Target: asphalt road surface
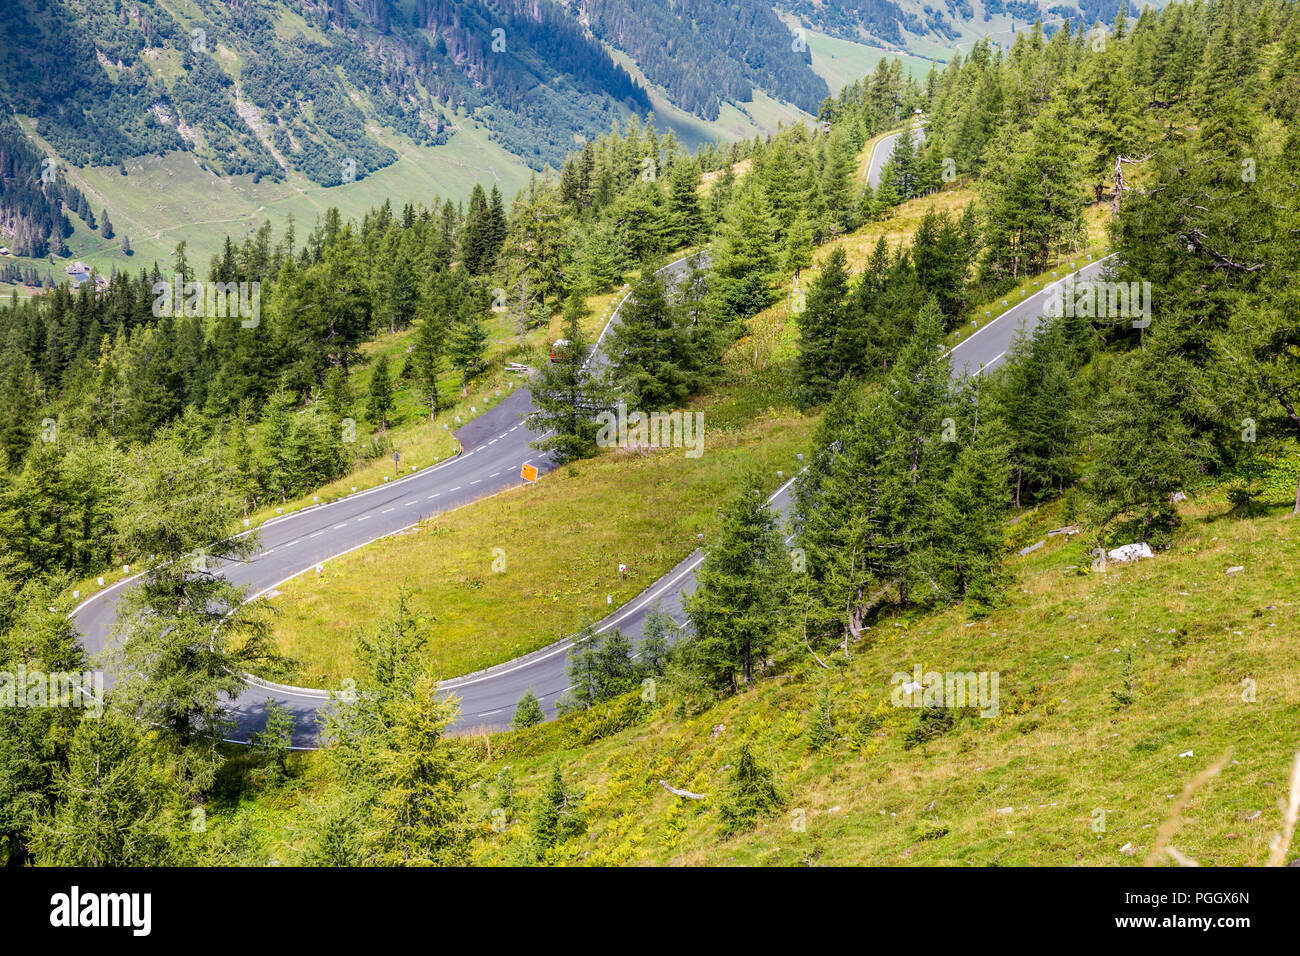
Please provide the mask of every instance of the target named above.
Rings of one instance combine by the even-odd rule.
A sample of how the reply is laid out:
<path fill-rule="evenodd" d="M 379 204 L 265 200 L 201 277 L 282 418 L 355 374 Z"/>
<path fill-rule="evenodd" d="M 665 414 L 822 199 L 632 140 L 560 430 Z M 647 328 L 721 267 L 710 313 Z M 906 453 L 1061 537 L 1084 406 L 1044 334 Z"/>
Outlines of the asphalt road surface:
<path fill-rule="evenodd" d="M 1066 275 L 1073 272 L 1078 280 L 1099 278 L 1110 255 L 1094 262 L 1087 255 L 1058 269 L 1060 278 L 1049 279 L 1042 289 L 1015 304 L 1009 304 L 995 320 L 987 323 L 949 353 L 954 375 L 958 377 L 977 375 L 983 368 L 992 369 L 1000 363 L 1020 332 L 1031 330 L 1044 311 L 1053 287 L 1063 282 Z"/>
<path fill-rule="evenodd" d="M 879 139 L 868 159 L 867 172 L 867 180 L 873 191 L 879 188 L 881 174 L 885 165 L 891 156 L 898 139 L 902 131 Z M 913 142 L 918 145 L 925 144 L 925 125 L 920 125 L 912 128 Z"/>

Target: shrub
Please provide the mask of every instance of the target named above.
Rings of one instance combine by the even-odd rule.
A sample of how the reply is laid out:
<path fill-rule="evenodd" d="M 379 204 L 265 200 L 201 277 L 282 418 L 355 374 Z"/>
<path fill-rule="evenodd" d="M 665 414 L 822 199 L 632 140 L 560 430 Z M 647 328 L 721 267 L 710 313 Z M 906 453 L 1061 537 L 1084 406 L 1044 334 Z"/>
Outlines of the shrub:
<path fill-rule="evenodd" d="M 754 756 L 749 744 L 743 744 L 732 768 L 727 798 L 720 808 L 724 834 L 729 835 L 752 828 L 760 816 L 770 812 L 782 805 L 774 784 L 772 771 Z"/>

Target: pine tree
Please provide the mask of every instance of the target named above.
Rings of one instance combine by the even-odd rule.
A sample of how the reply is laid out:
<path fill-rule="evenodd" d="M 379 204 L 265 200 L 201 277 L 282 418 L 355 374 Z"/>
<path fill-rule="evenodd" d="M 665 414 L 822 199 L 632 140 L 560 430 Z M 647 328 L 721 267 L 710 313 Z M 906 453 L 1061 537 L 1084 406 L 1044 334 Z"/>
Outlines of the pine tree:
<path fill-rule="evenodd" d="M 396 236 L 396 227 L 393 227 L 394 238 L 386 244 L 385 261 L 379 273 L 379 287 L 375 299 L 378 304 L 377 317 L 392 333 L 409 325 L 418 308 L 419 292 L 413 267 L 405 254 L 404 245 Z"/>
<path fill-rule="evenodd" d="M 896 589 L 900 604 L 916 599 L 916 587 L 930 588 L 935 544 L 930 521 L 954 452 L 944 440 L 944 418 L 950 411 L 950 368 L 938 351 L 944 330 L 933 298 L 919 311 L 910 339 L 882 387 L 856 410 L 841 394 L 832 405 L 817 440 L 823 449 L 796 491 L 796 510 L 812 588 L 816 588 L 824 614 L 808 621 L 812 634 L 834 640 L 839 633 L 855 640 L 861 636 L 869 618 Z"/>
<path fill-rule="evenodd" d="M 393 386 L 389 374 L 389 362 L 386 354 L 382 352 L 376 360 L 371 379 L 367 409 L 367 414 L 371 421 L 385 430 L 388 426 L 388 417 L 395 405 Z"/>
<path fill-rule="evenodd" d="M 806 217 L 801 215 L 797 217 L 785 236 L 782 264 L 782 271 L 793 275 L 797 281 L 801 270 L 812 265 L 814 244 L 811 226 Z"/>
<path fill-rule="evenodd" d="M 848 648 L 847 639 L 860 637 L 872 612 L 902 583 L 902 549 L 890 516 L 901 495 L 899 481 L 889 471 L 887 459 L 894 438 L 883 400 L 873 396 L 859 408 L 850 389 L 842 388 L 828 408 L 816 438 L 817 454 L 796 487 L 796 523 L 801 529 L 799 543 L 806 553 L 808 584 L 816 598 L 810 604 L 806 628 L 812 638 Z"/>
<path fill-rule="evenodd" d="M 365 815 L 370 808 L 352 792 L 345 792 L 326 803 L 313 807 L 314 813 L 308 829 L 307 841 L 302 858 L 303 865 L 322 867 L 355 867 L 370 862 L 364 843 Z"/>
<path fill-rule="evenodd" d="M 495 800 L 497 806 L 508 813 L 514 810 L 516 803 L 516 786 L 514 774 L 508 765 L 498 772 L 497 777 Z"/>
<path fill-rule="evenodd" d="M 960 314 L 965 304 L 968 273 L 974 257 L 973 244 L 964 233 L 962 224 L 954 221 L 946 214 L 929 209 L 922 218 L 913 239 L 911 254 L 918 284 L 923 292 L 935 296 L 944 317 L 950 321 Z"/>
<path fill-rule="evenodd" d="M 1014 503 L 1017 508 L 1060 491 L 1072 477 L 1075 382 L 1075 359 L 1063 318 L 1041 323 L 1027 336 L 1014 343 L 996 377 L 992 395 L 999 419 L 1006 423 L 1008 444 L 1006 452 L 1014 487 Z"/>
<path fill-rule="evenodd" d="M 1002 424 L 982 407 L 985 389 L 982 377 L 967 382 L 961 397 L 960 422 L 953 437 L 960 448 L 940 490 L 933 520 L 933 570 L 942 600 L 968 600 L 976 610 L 985 610 L 996 601 L 1002 583 L 1003 517 L 1007 501 L 1008 466 Z"/>
<path fill-rule="evenodd" d="M 462 265 L 471 275 L 478 275 L 490 271 L 494 257 L 493 242 L 495 235 L 495 227 L 486 195 L 481 185 L 476 183 L 471 192 L 460 249 Z"/>
<path fill-rule="evenodd" d="M 449 353 L 453 366 L 461 372 L 462 384 L 467 385 L 480 375 L 484 371 L 487 341 L 487 332 L 480 318 L 475 313 L 462 316 L 452 328 L 449 343 Z"/>
<path fill-rule="evenodd" d="M 778 267 L 778 248 L 775 243 L 777 228 L 770 202 L 761 188 L 753 185 L 734 197 L 720 226 L 713 251 L 713 277 L 710 288 L 719 315 L 725 320 L 745 319 L 771 304 Z"/>
<path fill-rule="evenodd" d="M 67 766 L 56 781 L 56 802 L 52 813 L 38 821 L 33 839 L 33 849 L 39 865 L 97 867 L 154 866 L 169 863 L 172 849 L 166 807 L 174 798 L 158 774 L 161 762 L 149 740 L 129 718 L 109 709 L 98 719 L 82 719 L 69 749 Z"/>
<path fill-rule="evenodd" d="M 612 392 L 599 373 L 588 364 L 589 346 L 580 322 L 587 312 L 583 295 L 575 293 L 566 301 L 563 339 L 566 344 L 557 350 L 556 360 L 542 366 L 529 389 L 537 410 L 530 416 L 528 427 L 542 436 L 532 443 L 533 447 L 549 452 L 555 461 L 561 463 L 591 456 L 596 453 L 596 441 L 600 428 L 596 418 L 597 413 L 607 409 L 612 403 Z"/>
<path fill-rule="evenodd" d="M 648 612 L 643 623 L 641 640 L 638 647 L 638 656 L 641 663 L 641 672 L 643 677 L 654 677 L 663 673 L 669 653 L 669 641 L 677 628 L 672 618 L 655 607 Z"/>
<path fill-rule="evenodd" d="M 816 704 L 809 713 L 808 724 L 808 738 L 810 746 L 816 750 L 828 748 L 836 738 L 834 727 L 834 717 L 829 685 L 823 685 L 818 694 Z"/>
<path fill-rule="evenodd" d="M 538 697 L 532 690 L 528 689 L 520 699 L 517 705 L 511 724 L 512 729 L 518 730 L 533 726 L 544 721 L 545 715 Z"/>
<path fill-rule="evenodd" d="M 649 411 L 674 407 L 699 387 L 705 370 L 699 367 L 701 354 L 679 308 L 670 303 L 664 278 L 658 273 L 647 269 L 645 276 L 635 284 L 620 312 L 620 320 L 611 330 L 606 348 L 612 367 L 613 377 L 642 411 Z"/>
<path fill-rule="evenodd" d="M 557 762 L 546 784 L 536 798 L 531 809 L 530 832 L 530 848 L 536 859 L 543 859 L 547 850 L 581 833 L 584 826 L 577 796 L 566 791 L 559 765 Z"/>
<path fill-rule="evenodd" d="M 262 728 L 250 735 L 250 742 L 263 754 L 263 766 L 259 769 L 263 782 L 274 783 L 282 781 L 286 773 L 288 756 L 296 725 L 296 719 L 291 711 L 278 701 L 268 700 L 266 707 L 266 719 Z"/>
<path fill-rule="evenodd" d="M 115 551 L 129 563 L 147 565 L 144 575 L 125 595 L 110 647 L 119 681 L 114 689 L 114 704 L 154 726 L 181 754 L 187 786 L 202 791 L 215 771 L 217 745 L 227 731 L 226 704 L 243 689 L 242 672 L 274 659 L 265 622 L 256 606 L 244 604 L 242 590 L 217 573 L 225 562 L 245 559 L 258 547 L 253 536 L 233 537 L 230 530 L 241 512 L 225 463 L 201 451 L 188 450 L 195 439 L 178 426 L 132 454 L 122 479 L 122 513 L 118 516 Z"/>
<path fill-rule="evenodd" d="M 508 232 L 508 227 L 503 196 L 498 186 L 494 184 L 490 192 L 488 206 L 489 238 L 490 256 L 494 261 L 503 244 Z"/>
<path fill-rule="evenodd" d="M 37 380 L 27 355 L 18 347 L 16 336 L 12 336 L 10 343 L 0 355 L 0 399 L 11 412 L 0 423 L 0 447 L 10 468 L 17 467 L 35 436 Z"/>
<path fill-rule="evenodd" d="M 716 692 L 735 692 L 739 682 L 748 683 L 753 677 L 755 661 L 761 661 L 772 651 L 777 636 L 789 564 L 775 518 L 759 488 L 760 477 L 754 473 L 746 475 L 740 492 L 722 507 L 719 532 L 698 573 L 698 588 L 685 602 L 695 633 L 683 646 L 684 664 Z"/>
<path fill-rule="evenodd" d="M 443 737 L 456 716 L 456 704 L 439 697 L 437 675 L 428 672 L 395 701 L 390 744 L 380 757 L 375 783 L 380 793 L 373 815 L 372 841 L 375 862 L 380 865 L 425 866 L 465 865 L 469 858 L 470 830 L 465 824 L 464 793 L 466 784 L 454 752 Z"/>
<path fill-rule="evenodd" d="M 698 244 L 704 236 L 704 219 L 698 198 L 699 172 L 694 163 L 685 162 L 675 165 L 671 174 L 661 234 L 664 248 L 675 249 L 682 246 Z"/>
<path fill-rule="evenodd" d="M 857 219 L 851 192 L 853 167 L 848 148 L 841 134 L 834 132 L 825 149 L 825 162 L 819 184 L 819 192 L 824 201 L 832 235 L 852 229 Z"/>
<path fill-rule="evenodd" d="M 759 818 L 780 807 L 782 801 L 776 790 L 771 769 L 756 758 L 749 743 L 744 743 L 732 763 L 732 768 L 726 797 L 720 808 L 723 834 L 728 836 L 751 829 L 755 826 Z"/>
<path fill-rule="evenodd" d="M 337 418 L 347 416 L 353 407 L 354 401 L 351 379 L 341 367 L 335 366 L 326 372 L 320 394 L 321 405 L 331 415 Z"/>
<path fill-rule="evenodd" d="M 270 395 L 264 420 L 263 430 L 265 445 L 261 479 L 263 486 L 282 501 L 288 500 L 291 483 L 291 464 L 288 454 L 288 447 L 293 403 L 285 389 L 279 389 Z"/>
<path fill-rule="evenodd" d="M 603 636 L 598 646 L 597 662 L 599 671 L 600 690 L 598 699 L 608 699 L 628 692 L 639 684 L 639 675 L 637 665 L 633 658 L 633 647 L 630 639 L 615 627 L 613 631 Z"/>
<path fill-rule="evenodd" d="M 1021 135 L 1009 151 L 998 155 L 985 177 L 986 253 L 985 276 L 993 280 L 1031 275 L 1044 269 L 1064 244 L 1077 241 L 1085 197 L 1080 181 L 1078 153 L 1067 125 L 1058 113 L 1050 110 L 1040 115 L 1031 130 Z"/>
<path fill-rule="evenodd" d="M 572 646 L 569 653 L 567 671 L 570 689 L 558 703 L 558 712 L 561 716 L 590 708 L 600 697 L 601 683 L 599 652 L 600 640 L 593 627 L 589 625 L 572 637 Z"/>
<path fill-rule="evenodd" d="M 852 368 L 854 345 L 849 333 L 849 278 L 843 246 L 837 246 L 823 260 L 821 269 L 808 291 L 804 311 L 796 315 L 800 333 L 797 373 L 801 401 L 807 405 L 818 404 L 830 397 L 836 383 Z"/>
<path fill-rule="evenodd" d="M 880 180 L 882 191 L 888 183 L 888 188 L 899 202 L 910 199 L 919 194 L 919 164 L 916 144 L 910 130 L 906 130 L 896 138 L 893 152 L 881 171 Z"/>
<path fill-rule="evenodd" d="M 1165 545 L 1179 518 L 1171 496 L 1189 486 L 1201 471 L 1214 466 L 1216 457 L 1212 441 L 1196 424 L 1187 398 L 1197 393 L 1198 376 L 1185 354 L 1180 330 L 1170 324 L 1154 324 L 1146 338 L 1146 346 L 1127 356 L 1112 388 L 1102 396 L 1097 408 L 1093 439 L 1096 461 L 1088 487 L 1100 524 L 1120 523 L 1121 529 L 1156 547 Z"/>
<path fill-rule="evenodd" d="M 431 422 L 442 408 L 442 402 L 439 390 L 439 377 L 441 373 L 446 349 L 446 330 L 433 320 L 432 316 L 426 316 L 418 325 L 410 360 L 416 386 L 426 398 Z"/>

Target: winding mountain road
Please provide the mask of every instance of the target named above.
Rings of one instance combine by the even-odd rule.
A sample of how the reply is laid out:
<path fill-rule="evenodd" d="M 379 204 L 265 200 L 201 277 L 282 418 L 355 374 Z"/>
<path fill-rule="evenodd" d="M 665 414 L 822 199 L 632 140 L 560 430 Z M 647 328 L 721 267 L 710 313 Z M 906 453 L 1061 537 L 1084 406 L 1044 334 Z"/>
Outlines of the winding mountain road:
<path fill-rule="evenodd" d="M 867 182 L 874 191 L 879 188 L 883 168 L 891 157 L 899 136 L 907 130 L 903 130 L 883 137 L 876 142 L 868 158 L 867 165 Z M 922 145 L 925 141 L 925 121 L 917 125 L 909 128 L 912 133 L 914 145 Z"/>
<path fill-rule="evenodd" d="M 424 519 L 520 484 L 521 465 L 531 462 L 542 475 L 554 466 L 549 458 L 528 446 L 537 436 L 524 423 L 533 406 L 526 388 L 520 387 L 456 433 L 465 450 L 453 459 L 369 490 L 268 521 L 258 529 L 260 550 L 248 561 L 220 568 L 221 573 L 256 597 L 321 564 L 378 539 L 407 530 Z M 444 681 L 439 689 L 460 699 L 460 715 L 452 730 L 463 732 L 504 728 L 509 724 L 517 701 L 529 688 L 538 695 L 549 717 L 568 688 L 567 657 L 572 641 L 564 640 L 486 670 Z M 293 746 L 306 749 L 318 744 L 318 715 L 328 703 L 328 690 L 287 687 L 250 678 L 246 689 L 229 708 L 237 730 L 231 741 L 243 743 L 264 724 L 268 702 L 275 701 L 297 718 Z M 998 365 L 1020 328 L 1031 328 L 1042 313 L 1050 285 L 1007 310 L 950 351 L 954 376 L 964 377 Z M 695 588 L 695 573 L 705 554 L 697 549 L 631 601 L 594 625 L 597 634 L 616 628 L 639 641 L 648 613 L 654 608 L 683 623 L 682 597 Z M 109 639 L 121 596 L 131 586 L 132 577 L 85 599 L 72 613 L 88 654 L 102 652 Z M 791 477 L 769 499 L 778 514 L 789 516 Z M 870 160 L 874 168 L 882 167 L 893 147 L 882 139 Z M 672 280 L 688 271 L 688 256 L 664 268 Z M 1078 275 L 1094 278 L 1102 267 L 1102 261 L 1086 264 Z M 620 301 L 604 331 L 613 326 L 623 305 Z"/>
<path fill-rule="evenodd" d="M 464 450 L 450 460 L 350 496 L 269 520 L 258 528 L 259 550 L 246 561 L 225 563 L 216 568 L 226 579 L 247 589 L 250 599 L 262 596 L 293 578 L 378 539 L 406 531 L 421 521 L 523 483 L 520 470 L 525 463 L 536 466 L 540 477 L 554 467 L 549 457 L 529 446 L 539 435 L 528 428 L 526 418 L 535 408 L 526 387 L 520 387 L 455 433 Z M 329 689 L 289 687 L 249 677 L 247 689 L 228 707 L 238 732 L 231 740 L 242 743 L 264 725 L 268 700 L 278 702 L 295 716 L 297 728 L 293 742 L 296 747 L 314 746 L 318 735 L 317 715 L 329 699 Z M 87 598 L 71 612 L 89 656 L 104 651 L 110 641 L 120 599 L 136 578 L 131 576 Z M 472 675 L 447 684 L 468 687 L 462 692 L 462 716 L 456 727 L 501 724 L 496 719 L 504 694 L 514 693 L 512 681 Z M 688 271 L 692 257 L 682 257 L 662 269 L 672 283 Z M 616 321 L 626 298 L 615 308 L 596 346 Z M 105 687 L 112 687 L 113 674 L 105 673 Z M 508 724 L 519 690 L 504 721 Z M 561 658 L 558 671 L 566 671 Z"/>
<path fill-rule="evenodd" d="M 467 728 L 498 729 L 508 725 L 519 697 L 530 688 L 538 695 L 549 715 L 553 713 L 555 702 L 568 690 L 567 653 L 573 642 L 561 641 L 531 654 L 472 675 L 443 682 L 443 688 L 461 697 L 462 714 L 459 726 Z M 947 352 L 955 378 L 962 379 L 999 366 L 1019 332 L 1032 329 L 1039 322 L 1051 290 L 1063 277 L 1011 307 Z M 639 596 L 595 625 L 597 635 L 616 628 L 639 642 L 648 613 L 656 608 L 682 625 L 686 622 L 681 599 L 695 588 L 695 572 L 705 557 L 703 550 L 696 550 L 645 590 Z M 794 478 L 789 478 L 769 497 L 769 505 L 784 519 L 789 518 Z M 1104 260 L 1088 262 L 1076 273 L 1078 278 L 1096 278 L 1104 267 Z"/>

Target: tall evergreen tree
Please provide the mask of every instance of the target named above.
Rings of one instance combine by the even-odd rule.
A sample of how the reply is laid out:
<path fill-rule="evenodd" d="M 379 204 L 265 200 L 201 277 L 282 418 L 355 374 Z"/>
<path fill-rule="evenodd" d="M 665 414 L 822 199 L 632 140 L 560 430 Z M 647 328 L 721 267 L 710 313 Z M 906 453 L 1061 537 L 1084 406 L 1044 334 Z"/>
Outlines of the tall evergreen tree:
<path fill-rule="evenodd" d="M 741 491 L 722 507 L 718 534 L 697 574 L 697 589 L 685 604 L 695 633 L 683 646 L 683 663 L 714 692 L 730 693 L 753 678 L 756 664 L 772 653 L 780 626 L 789 566 L 775 516 L 766 503 L 757 473 L 746 474 Z"/>
<path fill-rule="evenodd" d="M 778 264 L 776 241 L 777 227 L 769 200 L 761 187 L 751 186 L 735 196 L 718 231 L 712 257 L 713 273 L 710 290 L 717 304 L 718 314 L 728 320 L 745 319 L 771 304 Z"/>
<path fill-rule="evenodd" d="M 563 346 L 556 348 L 555 360 L 542 366 L 530 388 L 537 410 L 529 418 L 529 428 L 542 436 L 533 442 L 533 447 L 549 452 L 555 461 L 562 463 L 595 455 L 599 426 L 596 415 L 612 406 L 612 394 L 597 365 L 588 361 L 589 345 L 582 329 L 582 319 L 588 313 L 581 293 L 574 293 L 566 302 L 564 317 Z"/>
<path fill-rule="evenodd" d="M 644 411 L 670 408 L 680 403 L 700 385 L 705 370 L 699 366 L 702 356 L 696 341 L 679 308 L 669 301 L 667 286 L 662 274 L 647 269 L 645 274 L 633 287 L 620 312 L 619 322 L 611 330 L 606 350 L 612 366 L 614 379 L 627 393 L 631 401 Z"/>
<path fill-rule="evenodd" d="M 439 379 L 445 358 L 446 348 L 446 330 L 427 315 L 418 325 L 410 359 L 416 384 L 427 403 L 431 422 L 442 408 L 442 401 L 439 389 Z"/>
<path fill-rule="evenodd" d="M 367 413 L 372 422 L 384 429 L 388 428 L 388 418 L 395 405 L 394 390 L 389 371 L 389 362 L 386 353 L 381 353 L 376 360 L 372 374 L 369 391 Z"/>
<path fill-rule="evenodd" d="M 480 317 L 473 312 L 461 314 L 451 329 L 449 341 L 449 354 L 453 365 L 461 372 L 462 384 L 467 385 L 479 376 L 485 368 L 486 350 L 488 336 Z"/>
<path fill-rule="evenodd" d="M 837 246 L 826 257 L 808 292 L 804 311 L 795 315 L 800 331 L 798 367 L 801 400 L 807 405 L 818 404 L 830 396 L 835 386 L 852 367 L 854 345 L 849 327 L 850 295 L 846 256 L 842 246 Z"/>
<path fill-rule="evenodd" d="M 81 720 L 69 751 L 67 766 L 56 781 L 57 803 L 52 813 L 38 822 L 32 845 L 40 865 L 97 867 L 155 866 L 169 862 L 173 854 L 167 805 L 173 798 L 160 774 L 161 760 L 145 734 L 128 718 L 110 709 L 99 719 Z"/>

